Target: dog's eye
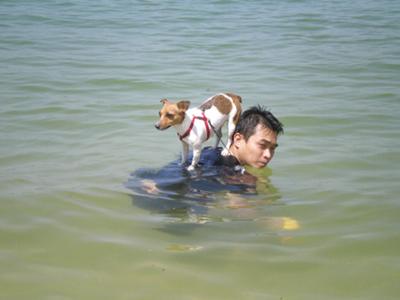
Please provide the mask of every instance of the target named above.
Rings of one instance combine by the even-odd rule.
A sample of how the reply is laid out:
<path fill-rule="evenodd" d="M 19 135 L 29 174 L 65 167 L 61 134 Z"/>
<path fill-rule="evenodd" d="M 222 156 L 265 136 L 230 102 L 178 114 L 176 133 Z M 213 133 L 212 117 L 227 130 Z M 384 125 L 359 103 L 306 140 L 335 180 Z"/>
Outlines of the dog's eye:
<path fill-rule="evenodd" d="M 159 116 L 161 117 L 161 112 L 159 112 Z"/>
<path fill-rule="evenodd" d="M 167 118 L 172 119 L 174 116 L 175 115 L 171 113 L 167 113 L 166 116 Z"/>

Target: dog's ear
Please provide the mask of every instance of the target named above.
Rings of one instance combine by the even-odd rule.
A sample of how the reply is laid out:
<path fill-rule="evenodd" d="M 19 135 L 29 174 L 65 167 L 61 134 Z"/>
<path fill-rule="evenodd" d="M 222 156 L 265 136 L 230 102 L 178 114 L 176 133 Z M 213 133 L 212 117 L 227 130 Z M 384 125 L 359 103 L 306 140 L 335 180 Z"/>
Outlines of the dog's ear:
<path fill-rule="evenodd" d="M 185 111 L 189 108 L 190 104 L 190 101 L 182 100 L 183 101 L 179 101 L 177 104 L 177 107 L 181 110 Z"/>
<path fill-rule="evenodd" d="M 169 103 L 169 100 L 165 98 L 163 99 L 161 99 L 160 102 L 164 105 L 167 103 Z"/>

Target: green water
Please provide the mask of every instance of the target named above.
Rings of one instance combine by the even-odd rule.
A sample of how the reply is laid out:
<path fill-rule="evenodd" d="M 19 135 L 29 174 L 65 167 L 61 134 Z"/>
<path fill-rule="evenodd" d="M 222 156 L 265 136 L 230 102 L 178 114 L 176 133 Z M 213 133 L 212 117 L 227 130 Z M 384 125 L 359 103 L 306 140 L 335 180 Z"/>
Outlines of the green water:
<path fill-rule="evenodd" d="M 400 4 L 396 1 L 201 1 L 96 1 L 0 1 L 0 299 L 362 299 L 399 299 L 398 280 L 400 276 L 399 137 L 400 81 Z M 137 168 L 159 168 L 179 156 L 180 146 L 173 130 L 158 132 L 154 128 L 162 98 L 189 99 L 195 104 L 220 91 L 232 91 L 242 96 L 245 108 L 258 103 L 268 106 L 286 125 L 273 163 L 258 175 L 267 182 L 267 187 L 260 184 L 258 196 L 237 201 L 228 195 L 218 194 L 202 216 L 163 213 L 135 206 L 135 195 L 124 185 Z"/>

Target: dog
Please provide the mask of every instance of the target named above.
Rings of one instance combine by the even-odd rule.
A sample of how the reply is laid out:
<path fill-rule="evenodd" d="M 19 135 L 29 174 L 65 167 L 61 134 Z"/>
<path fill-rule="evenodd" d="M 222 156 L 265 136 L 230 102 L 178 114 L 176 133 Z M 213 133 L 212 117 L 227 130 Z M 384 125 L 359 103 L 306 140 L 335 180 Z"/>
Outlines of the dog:
<path fill-rule="evenodd" d="M 242 111 L 241 107 L 242 97 L 231 93 L 220 93 L 209 98 L 198 107 L 189 109 L 190 101 L 184 100 L 174 103 L 165 98 L 160 101 L 163 105 L 159 113 L 160 119 L 154 126 L 159 130 L 165 130 L 174 125 L 179 138 L 182 143 L 182 156 L 181 163 L 184 165 L 188 157 L 189 149 L 189 144 L 193 149 L 193 157 L 191 163 L 186 170 L 193 171 L 199 161 L 203 143 L 209 139 L 215 132 L 216 138 L 215 148 L 219 144 L 222 134 L 221 130 L 226 121 L 228 121 L 228 139 L 225 148 L 222 152 L 224 156 L 228 155 L 231 144 L 231 138 Z"/>

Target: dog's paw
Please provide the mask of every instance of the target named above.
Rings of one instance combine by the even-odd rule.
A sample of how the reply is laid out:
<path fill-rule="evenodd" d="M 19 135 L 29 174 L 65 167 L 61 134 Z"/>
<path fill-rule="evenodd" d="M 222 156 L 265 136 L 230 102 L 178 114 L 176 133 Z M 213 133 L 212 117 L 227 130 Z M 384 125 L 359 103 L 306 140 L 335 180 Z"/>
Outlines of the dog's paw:
<path fill-rule="evenodd" d="M 229 150 L 225 148 L 224 150 L 223 148 L 223 151 L 221 153 L 222 156 L 226 156 L 230 155 L 230 154 Z"/>
<path fill-rule="evenodd" d="M 195 166 L 191 165 L 187 167 L 187 170 L 190 171 L 194 171 L 195 170 Z"/>

